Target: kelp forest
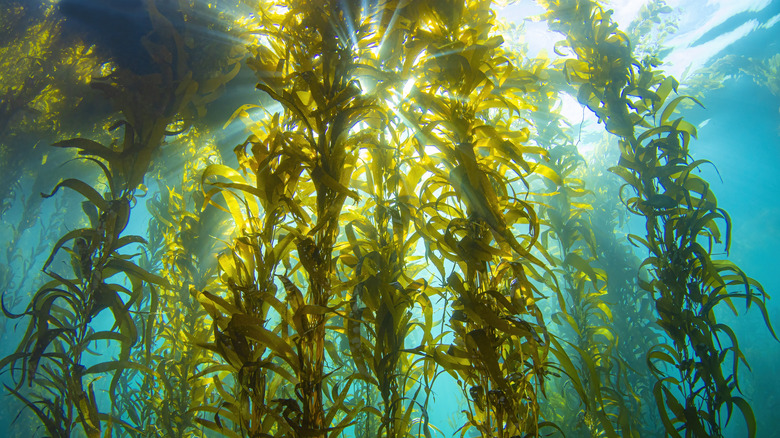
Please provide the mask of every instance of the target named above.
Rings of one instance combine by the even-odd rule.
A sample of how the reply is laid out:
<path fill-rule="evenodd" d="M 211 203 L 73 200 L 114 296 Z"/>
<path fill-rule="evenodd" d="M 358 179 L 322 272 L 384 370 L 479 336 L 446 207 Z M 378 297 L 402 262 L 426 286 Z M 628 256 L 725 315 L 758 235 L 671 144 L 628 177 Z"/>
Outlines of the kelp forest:
<path fill-rule="evenodd" d="M 646 22 L 621 30 L 607 7 L 591 0 L 539 0 L 541 14 L 525 17 L 559 34 L 554 52 L 529 55 L 523 25 L 503 19 L 501 5 L 487 0 L 70 0 L 9 3 L 0 10 L 0 214 L 5 245 L 0 272 L 2 291 L 2 420 L 7 436 L 88 437 L 565 437 L 761 437 L 760 424 L 740 382 L 751 369 L 730 321 L 749 312 L 775 340 L 764 286 L 729 258 L 732 222 L 702 170 L 717 164 L 694 155 L 698 130 L 685 113 L 702 105 L 700 97 L 683 93 L 678 79 L 664 73 L 657 48 L 637 40 L 643 27 L 661 27 L 670 8 L 657 0 L 643 7 Z M 587 136 L 560 111 L 566 94 L 596 118 L 601 134 Z M 578 151 L 587 142 L 595 151 L 587 158 Z"/>

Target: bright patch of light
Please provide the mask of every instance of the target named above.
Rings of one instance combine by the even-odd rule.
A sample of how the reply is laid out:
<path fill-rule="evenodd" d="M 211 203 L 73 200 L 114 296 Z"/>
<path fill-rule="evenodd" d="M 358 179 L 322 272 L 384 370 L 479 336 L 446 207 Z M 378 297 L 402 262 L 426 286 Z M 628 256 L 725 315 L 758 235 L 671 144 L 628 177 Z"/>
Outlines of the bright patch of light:
<path fill-rule="evenodd" d="M 771 28 L 779 22 L 780 22 L 780 14 L 777 14 L 765 23 L 760 26 L 760 28 L 765 29 L 769 29 Z"/>
<path fill-rule="evenodd" d="M 757 20 L 751 20 L 732 31 L 721 35 L 705 43 L 696 46 L 681 48 L 674 51 L 665 59 L 664 68 L 667 72 L 676 77 L 681 78 L 686 70 L 693 72 L 703 66 L 707 61 L 738 40 L 744 37 L 757 28 L 759 24 Z"/>
<path fill-rule="evenodd" d="M 597 122 L 597 118 L 593 112 L 586 108 L 583 115 L 583 107 L 575 97 L 567 93 L 561 93 L 560 97 L 561 105 L 560 114 L 564 116 L 566 120 L 575 125 L 576 123 L 575 130 L 579 130 L 579 125 L 594 124 Z"/>
<path fill-rule="evenodd" d="M 561 99 L 562 105 L 561 110 L 561 114 L 565 116 L 567 121 L 571 123 L 573 140 L 576 146 L 578 151 L 583 157 L 588 158 L 594 154 L 596 145 L 595 143 L 581 140 L 588 134 L 598 134 L 604 131 L 603 125 L 597 123 L 597 116 L 589 109 L 580 104 L 575 97 L 562 92 Z"/>
<path fill-rule="evenodd" d="M 556 43 L 564 39 L 563 35 L 559 33 L 551 31 L 548 27 L 547 22 L 537 18 L 546 11 L 545 9 L 535 1 L 527 0 L 522 0 L 507 6 L 496 11 L 498 17 L 506 21 L 523 27 L 523 32 L 524 42 L 528 44 L 528 56 L 533 57 L 547 53 L 554 53 L 554 48 Z"/>
<path fill-rule="evenodd" d="M 674 50 L 665 62 L 675 66 L 667 69 L 671 74 L 680 75 L 689 66 L 694 69 L 704 65 L 706 61 L 735 41 L 746 35 L 757 27 L 757 23 L 753 20 L 742 25 L 732 31 L 697 46 L 692 45 L 712 29 L 722 24 L 732 17 L 743 12 L 754 12 L 762 10 L 770 4 L 772 0 L 744 0 L 740 1 L 726 0 L 708 0 L 705 6 L 693 8 L 683 0 L 667 0 L 669 6 L 680 9 L 682 13 L 679 24 L 679 29 L 687 29 L 667 42 Z"/>
<path fill-rule="evenodd" d="M 415 82 L 415 78 L 410 78 L 410 79 L 406 81 L 402 90 L 402 98 L 406 98 L 409 94 L 414 86 Z"/>
<path fill-rule="evenodd" d="M 683 72 L 690 67 L 692 72 L 702 66 L 715 55 L 742 37 L 759 27 L 755 21 L 748 22 L 731 31 L 699 45 L 692 46 L 711 30 L 737 15 L 744 12 L 758 12 L 769 6 L 773 0 L 708 0 L 694 3 L 689 0 L 666 0 L 667 5 L 675 10 L 674 14 L 680 14 L 678 24 L 681 32 L 665 43 L 674 50 L 664 61 L 664 70 L 680 78 Z M 641 7 L 648 0 L 613 0 L 606 6 L 614 10 L 613 17 L 624 30 L 635 19 Z M 780 16 L 775 16 L 760 28 L 770 28 L 780 20 Z"/>
<path fill-rule="evenodd" d="M 621 0 L 613 1 L 606 3 L 607 9 L 612 9 L 614 12 L 612 16 L 613 20 L 619 25 L 621 29 L 627 29 L 630 24 L 637 16 L 640 10 L 649 0 L 635 0 L 629 1 Z"/>

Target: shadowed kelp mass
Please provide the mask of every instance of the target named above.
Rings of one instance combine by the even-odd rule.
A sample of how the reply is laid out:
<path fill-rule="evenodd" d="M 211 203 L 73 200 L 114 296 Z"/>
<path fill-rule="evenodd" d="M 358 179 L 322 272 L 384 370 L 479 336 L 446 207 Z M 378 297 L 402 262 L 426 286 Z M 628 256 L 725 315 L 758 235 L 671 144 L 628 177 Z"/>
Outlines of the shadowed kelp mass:
<path fill-rule="evenodd" d="M 775 339 L 763 286 L 729 258 L 732 224 L 700 170 L 713 162 L 691 156 L 698 128 L 684 116 L 697 98 L 678 93 L 679 81 L 662 72 L 662 39 L 635 48 L 604 7 L 593 1 L 540 1 L 544 14 L 531 18 L 561 35 L 553 58 L 528 53 L 523 26 L 502 21 L 491 0 L 227 2 L 63 0 L 55 5 L 16 4 L 0 14 L 3 33 L 0 123 L 4 188 L 0 195 L 9 248 L 1 272 L 4 334 L 14 341 L 0 361 L 7 400 L 2 407 L 11 433 L 51 436 L 214 437 L 503 437 L 723 437 L 736 430 L 755 438 L 761 424 L 742 389 L 748 364 L 733 324 L 743 303 Z M 661 0 L 641 10 L 644 21 L 629 28 L 666 36 L 671 10 Z M 582 105 L 583 121 L 568 121 L 561 109 L 571 95 Z M 585 110 L 597 118 L 601 135 L 583 132 Z M 580 153 L 586 142 L 594 151 L 589 158 Z"/>

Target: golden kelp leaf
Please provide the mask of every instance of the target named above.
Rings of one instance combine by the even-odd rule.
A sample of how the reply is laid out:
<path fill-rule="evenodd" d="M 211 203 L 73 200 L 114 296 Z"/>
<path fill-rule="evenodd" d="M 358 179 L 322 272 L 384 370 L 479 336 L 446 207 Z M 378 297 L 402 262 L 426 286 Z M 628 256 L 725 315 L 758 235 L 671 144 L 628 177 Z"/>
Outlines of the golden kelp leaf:
<path fill-rule="evenodd" d="M 667 76 L 659 85 L 656 90 L 656 94 L 658 98 L 658 104 L 660 105 L 664 103 L 671 91 L 676 91 L 679 84 L 675 78 L 671 76 Z M 655 107 L 655 101 L 654 104 Z"/>
<path fill-rule="evenodd" d="M 537 164 L 533 166 L 532 171 L 537 174 L 541 175 L 548 179 L 554 183 L 558 186 L 563 186 L 563 181 L 560 175 L 551 168 L 541 163 L 537 163 Z"/>
<path fill-rule="evenodd" d="M 296 354 L 286 342 L 274 333 L 263 327 L 263 322 L 251 316 L 238 313 L 240 314 L 233 314 L 228 325 L 237 332 L 257 341 L 274 352 L 277 356 L 283 360 L 297 373 L 300 365 Z"/>
<path fill-rule="evenodd" d="M 232 315 L 242 313 L 240 309 L 231 303 L 224 299 L 207 291 L 202 291 L 199 295 L 204 297 L 213 303 L 222 308 L 226 315 Z"/>
<path fill-rule="evenodd" d="M 595 288 L 600 278 L 601 279 L 605 279 L 605 275 L 602 270 L 598 270 L 599 272 L 590 265 L 590 261 L 587 261 L 575 252 L 569 252 L 566 256 L 564 263 L 576 268 L 579 272 L 583 272 L 587 274 L 591 282 Z"/>

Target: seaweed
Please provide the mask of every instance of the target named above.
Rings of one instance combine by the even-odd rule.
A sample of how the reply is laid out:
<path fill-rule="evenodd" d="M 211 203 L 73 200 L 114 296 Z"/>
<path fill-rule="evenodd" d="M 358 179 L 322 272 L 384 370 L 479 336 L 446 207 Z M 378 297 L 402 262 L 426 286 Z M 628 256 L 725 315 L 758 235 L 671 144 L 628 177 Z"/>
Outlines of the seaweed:
<path fill-rule="evenodd" d="M 739 365 L 747 363 L 732 329 L 716 320 L 713 307 L 722 303 L 737 313 L 733 300 L 744 299 L 747 308 L 757 306 L 763 315 L 767 329 L 776 337 L 767 314 L 766 295 L 761 284 L 750 278 L 732 261 L 713 258 L 715 245 L 722 245 L 727 255 L 730 245 L 731 222 L 727 213 L 719 207 L 708 183 L 693 172 L 709 161 L 692 159 L 689 150 L 691 139 L 696 137 L 696 128 L 682 117 L 673 118 L 679 104 L 686 100 L 699 101 L 689 96 L 670 97 L 679 85 L 677 81 L 632 58 L 628 39 L 611 20 L 610 13 L 591 1 L 567 5 L 557 2 L 546 2 L 551 27 L 563 31 L 577 58 L 567 59 L 564 70 L 569 80 L 579 85 L 578 99 L 603 121 L 607 130 L 620 138 L 621 161 L 611 170 L 625 180 L 629 198 L 621 196 L 630 211 L 647 219 L 646 237 L 630 236 L 633 242 L 646 248 L 650 254 L 641 264 L 654 277 L 639 284 L 653 294 L 660 324 L 670 341 L 656 344 L 647 355 L 647 362 L 657 379 L 653 391 L 665 432 L 671 436 L 721 436 L 734 408 L 738 408 L 746 422 L 749 437 L 756 436 L 756 420 L 748 403 L 739 394 Z M 721 409 L 726 408 L 725 421 Z"/>

